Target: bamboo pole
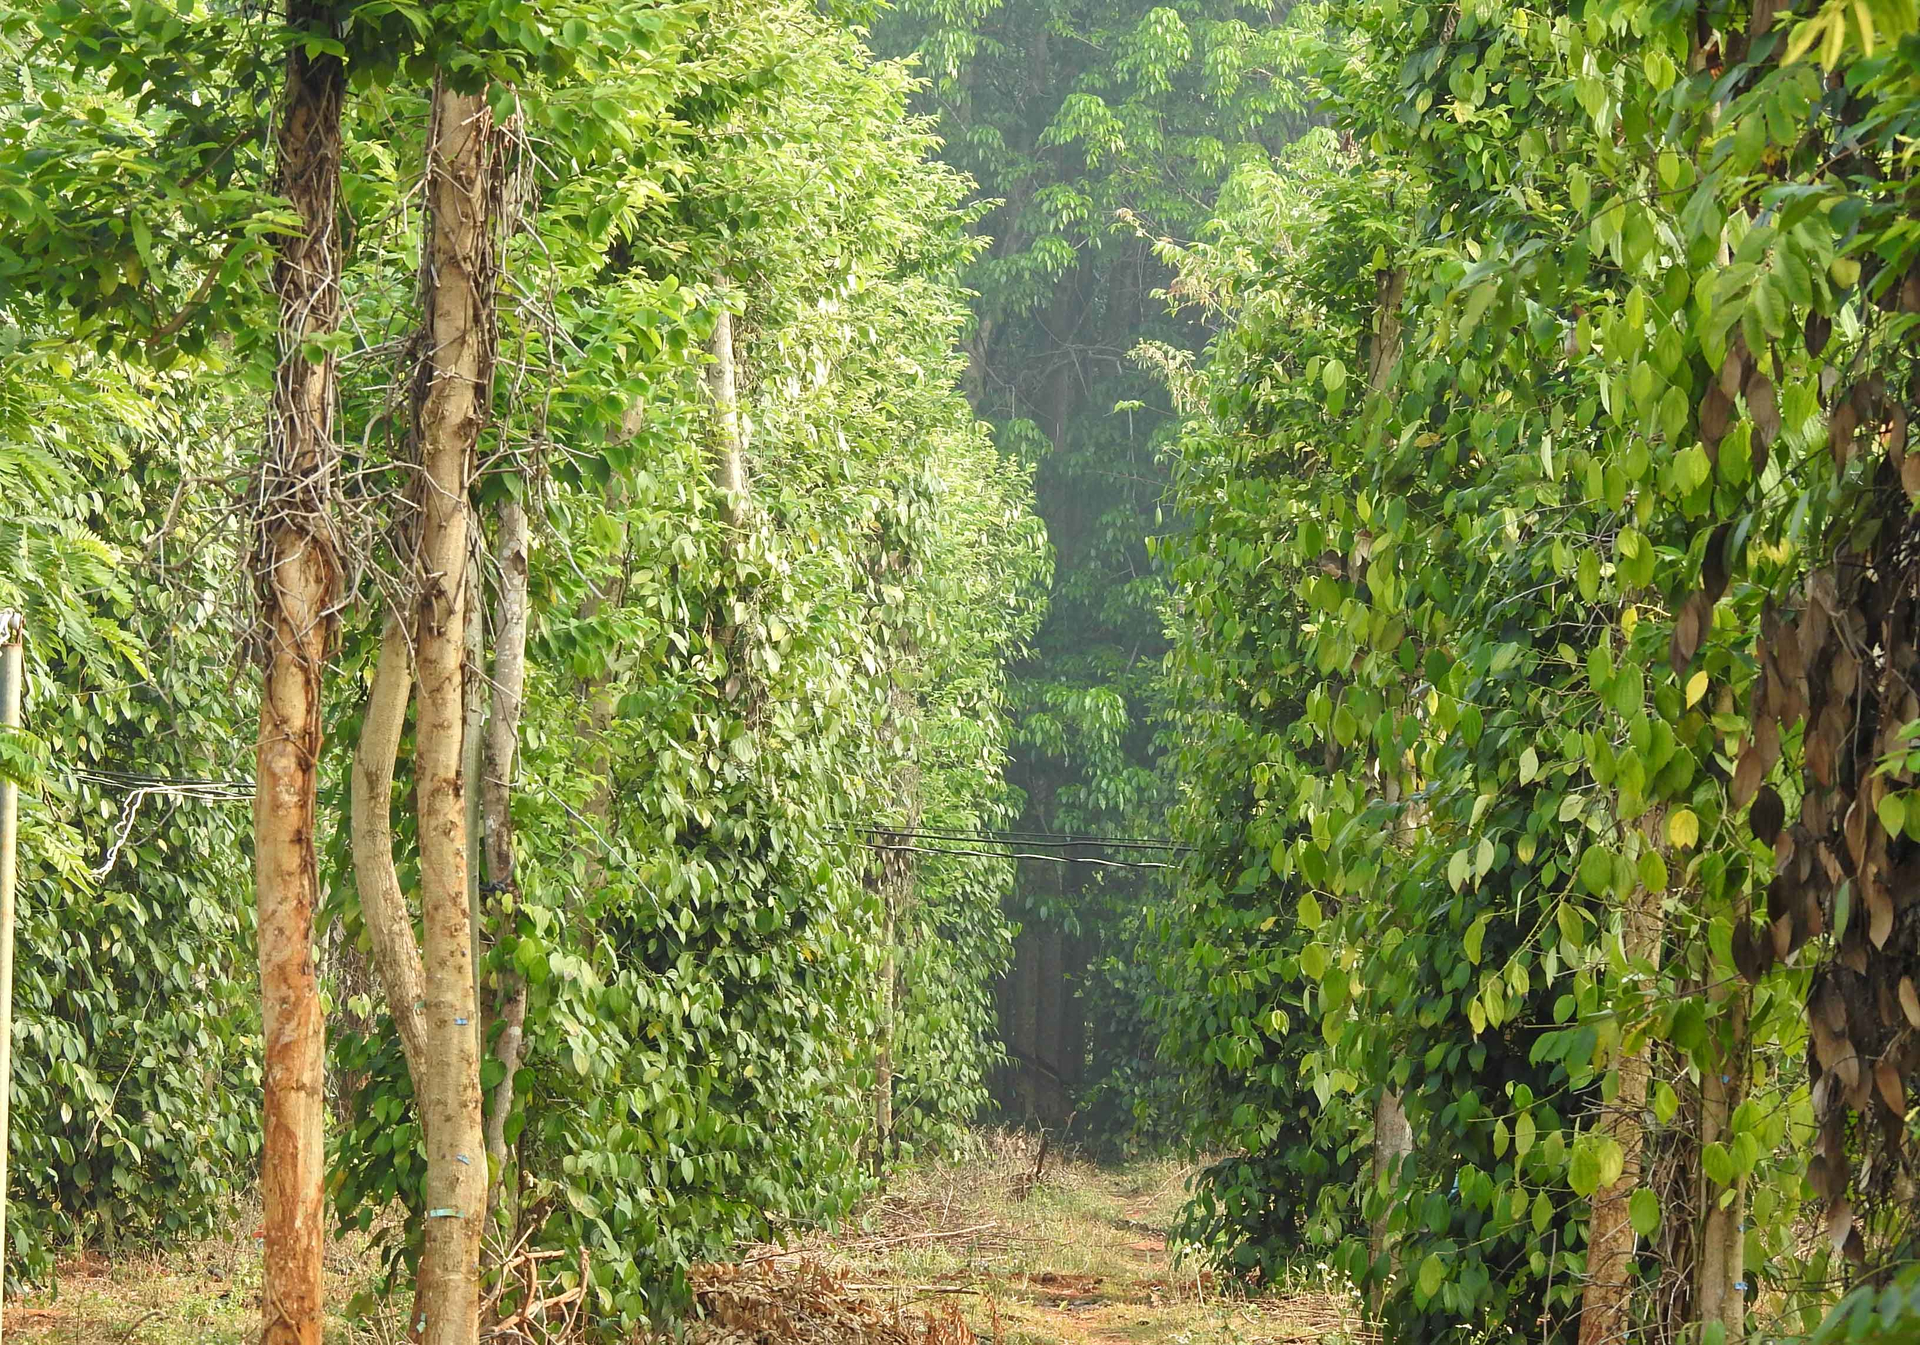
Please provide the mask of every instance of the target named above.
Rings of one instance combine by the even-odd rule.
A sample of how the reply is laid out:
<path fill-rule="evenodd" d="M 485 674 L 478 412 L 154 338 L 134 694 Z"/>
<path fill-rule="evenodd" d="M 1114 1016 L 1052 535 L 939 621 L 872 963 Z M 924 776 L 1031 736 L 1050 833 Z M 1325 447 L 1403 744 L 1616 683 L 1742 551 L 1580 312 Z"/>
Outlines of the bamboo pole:
<path fill-rule="evenodd" d="M 13 781 L 0 777 L 0 1298 L 4 1298 L 4 1249 L 6 1245 L 7 1160 L 9 1147 L 14 919 L 18 817 L 18 786 Z M 16 611 L 0 611 L 0 725 L 12 730 L 20 726 L 23 673 L 23 617 Z"/>

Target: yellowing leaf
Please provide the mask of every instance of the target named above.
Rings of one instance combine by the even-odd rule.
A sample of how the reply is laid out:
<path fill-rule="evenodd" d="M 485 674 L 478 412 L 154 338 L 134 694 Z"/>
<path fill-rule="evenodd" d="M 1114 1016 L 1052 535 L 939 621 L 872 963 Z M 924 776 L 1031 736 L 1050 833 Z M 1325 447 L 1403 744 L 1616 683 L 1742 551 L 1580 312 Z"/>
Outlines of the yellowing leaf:
<path fill-rule="evenodd" d="M 1700 826 L 1698 816 L 1689 808 L 1679 808 L 1669 815 L 1667 827 L 1669 843 L 1677 849 L 1689 849 L 1698 843 Z"/>
<path fill-rule="evenodd" d="M 1900 793 L 1888 793 L 1881 798 L 1876 805 L 1876 812 L 1882 826 L 1890 837 L 1899 837 L 1906 823 L 1908 809 L 1905 795 Z"/>
<path fill-rule="evenodd" d="M 1688 680 L 1685 691 L 1685 704 L 1690 708 L 1700 702 L 1708 689 L 1709 682 L 1708 675 L 1703 669 L 1695 672 Z"/>
<path fill-rule="evenodd" d="M 1481 959 L 1483 940 L 1491 916 L 1482 913 L 1468 928 L 1463 937 L 1463 948 L 1470 962 L 1477 965 Z"/>

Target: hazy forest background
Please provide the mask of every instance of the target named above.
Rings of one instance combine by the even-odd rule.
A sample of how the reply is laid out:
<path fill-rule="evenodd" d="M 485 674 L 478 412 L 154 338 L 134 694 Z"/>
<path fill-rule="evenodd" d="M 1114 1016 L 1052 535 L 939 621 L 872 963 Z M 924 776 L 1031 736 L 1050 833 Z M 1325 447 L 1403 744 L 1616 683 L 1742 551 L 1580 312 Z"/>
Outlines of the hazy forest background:
<path fill-rule="evenodd" d="M 1920 11 L 1913 0 L 895 0 L 49 0 L 0 3 L 0 689 L 0 961 L 11 998 L 4 1329 L 126 1343 L 156 1322 L 185 1339 L 623 1340 L 684 1327 L 835 1339 L 1659 1342 L 1920 1339 L 1920 1204 L 1911 1088 L 1920 1072 L 1920 476 Z M 107 1295 L 85 1325 L 62 1303 L 87 1266 L 197 1253 L 212 1238 L 238 1250 L 155 1307 Z"/>

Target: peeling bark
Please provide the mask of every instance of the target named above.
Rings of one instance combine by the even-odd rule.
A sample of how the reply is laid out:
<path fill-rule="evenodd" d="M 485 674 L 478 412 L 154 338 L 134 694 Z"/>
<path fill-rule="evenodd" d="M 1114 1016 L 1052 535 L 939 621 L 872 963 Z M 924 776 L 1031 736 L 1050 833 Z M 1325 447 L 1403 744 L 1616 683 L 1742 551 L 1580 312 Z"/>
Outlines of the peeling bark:
<path fill-rule="evenodd" d="M 423 265 L 427 337 L 416 418 L 422 474 L 415 619 L 417 690 L 415 771 L 424 943 L 427 1055 L 425 1077 L 416 1081 L 427 1143 L 426 1220 L 413 1327 L 425 1345 L 474 1345 L 478 1337 L 479 1255 L 487 1192 L 478 1053 L 464 789 L 465 653 L 470 479 L 478 437 L 488 415 L 494 362 L 496 276 L 492 234 L 499 190 L 492 122 L 484 94 L 457 93 L 442 79 L 436 86 L 425 182 L 429 220 Z"/>
<path fill-rule="evenodd" d="M 259 525 L 252 562 L 263 638 L 263 680 L 256 759 L 255 876 L 263 1015 L 263 1279 L 261 1341 L 267 1345 L 320 1345 L 323 1313 L 324 1027 L 313 947 L 313 914 L 318 902 L 316 773 L 323 740 L 324 674 L 336 627 L 341 577 L 328 517 L 336 463 L 334 363 L 329 356 L 313 362 L 304 353 L 306 342 L 337 330 L 341 258 L 337 223 L 345 70 L 338 58 L 290 44 L 276 145 L 279 184 L 301 223 L 280 246 L 272 277 L 279 303 L 281 351 L 273 396 L 270 440 L 258 480 Z M 295 31 L 332 31 L 330 11 L 324 5 L 290 0 L 286 23 Z"/>

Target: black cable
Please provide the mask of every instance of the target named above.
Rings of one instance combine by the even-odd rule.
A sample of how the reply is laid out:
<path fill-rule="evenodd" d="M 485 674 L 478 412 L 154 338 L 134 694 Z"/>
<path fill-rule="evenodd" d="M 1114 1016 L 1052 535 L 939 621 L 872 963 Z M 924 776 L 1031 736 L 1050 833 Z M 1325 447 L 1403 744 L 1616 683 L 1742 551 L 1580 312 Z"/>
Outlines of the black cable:
<path fill-rule="evenodd" d="M 964 849 L 946 849 L 886 844 L 867 840 L 864 844 L 868 849 L 918 854 L 1005 859 L 1023 859 L 1064 864 L 1082 864 L 1102 867 L 1169 870 L 1179 868 L 1177 864 L 1155 861 L 1113 860 L 1039 853 L 993 851 Z"/>
<path fill-rule="evenodd" d="M 1062 849 L 1098 846 L 1107 848 L 1187 852 L 1195 847 L 1173 841 L 1143 838 L 1119 838 L 1068 833 L 1027 833 L 984 829 L 969 831 L 956 829 L 892 827 L 872 824 L 853 826 L 835 824 L 831 829 L 939 840 L 1029 845 L 1037 847 Z"/>
<path fill-rule="evenodd" d="M 1099 837 L 1061 836 L 1055 839 L 1043 839 L 991 831 L 975 832 L 889 828 L 881 827 L 870 830 L 897 835 L 905 835 L 937 840 L 984 841 L 1058 849 L 1097 847 L 1120 850 L 1183 851 L 1192 848 L 1176 842 L 1152 840 L 1141 838 L 1118 839 Z"/>

